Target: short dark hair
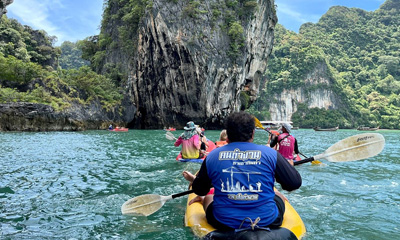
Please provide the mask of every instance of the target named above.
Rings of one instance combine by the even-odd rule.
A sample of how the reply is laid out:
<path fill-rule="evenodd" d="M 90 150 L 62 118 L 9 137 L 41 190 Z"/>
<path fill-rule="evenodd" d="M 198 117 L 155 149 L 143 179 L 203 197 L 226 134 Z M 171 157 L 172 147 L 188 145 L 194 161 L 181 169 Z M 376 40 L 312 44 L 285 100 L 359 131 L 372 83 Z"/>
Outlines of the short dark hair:
<path fill-rule="evenodd" d="M 253 132 L 255 128 L 255 121 L 253 116 L 246 112 L 241 111 L 239 112 L 235 112 L 229 115 L 225 123 L 225 127 L 227 131 L 229 142 L 246 142 L 250 140 L 252 138 Z"/>

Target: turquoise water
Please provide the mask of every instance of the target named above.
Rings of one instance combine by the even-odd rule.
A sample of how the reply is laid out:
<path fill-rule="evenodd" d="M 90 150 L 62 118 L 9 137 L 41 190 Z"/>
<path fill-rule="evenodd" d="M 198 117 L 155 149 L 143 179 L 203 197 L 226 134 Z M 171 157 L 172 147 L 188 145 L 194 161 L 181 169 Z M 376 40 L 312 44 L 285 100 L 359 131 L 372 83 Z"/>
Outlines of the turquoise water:
<path fill-rule="evenodd" d="M 165 132 L 161 130 L 130 130 L 127 132 L 90 131 L 82 132 L 12 133 L 0 133 L 0 239 L 194 239 L 189 228 L 183 226 L 186 197 L 169 201 L 156 213 L 148 217 L 133 217 L 120 215 L 120 207 L 125 201 L 135 196 L 152 193 L 163 195 L 168 195 L 185 191 L 188 183 L 180 176 L 183 170 L 196 171 L 200 165 L 192 163 L 176 163 L 175 158 L 179 151 L 165 136 Z M 297 167 L 303 178 L 303 186 L 298 190 L 290 193 L 283 191 L 304 221 L 308 232 L 304 239 L 400 239 L 400 190 L 399 131 L 377 131 L 385 136 L 386 146 L 381 154 L 372 158 L 353 162 L 333 163 L 322 160 L 324 164 L 320 166 L 313 166 L 308 163 Z M 340 130 L 336 132 L 317 132 L 301 129 L 293 132 L 298 139 L 300 151 L 307 156 L 313 156 L 321 153 L 337 141 L 360 132 L 355 130 Z M 268 135 L 264 132 L 256 132 L 255 143 L 264 144 Z M 214 141 L 218 139 L 219 131 L 206 131 L 207 136 Z M 173 133 L 179 135 L 180 131 Z"/>

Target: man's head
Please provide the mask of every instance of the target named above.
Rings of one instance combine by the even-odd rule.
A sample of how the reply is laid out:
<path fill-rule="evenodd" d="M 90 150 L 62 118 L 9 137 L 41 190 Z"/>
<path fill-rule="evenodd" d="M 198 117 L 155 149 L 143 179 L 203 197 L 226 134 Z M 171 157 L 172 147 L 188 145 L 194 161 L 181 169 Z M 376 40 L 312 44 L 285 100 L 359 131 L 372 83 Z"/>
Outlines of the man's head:
<path fill-rule="evenodd" d="M 229 142 L 247 142 L 251 140 L 252 140 L 255 128 L 255 124 L 254 117 L 251 115 L 245 112 L 241 111 L 242 112 L 235 112 L 230 115 L 227 119 L 225 124 L 226 126 L 227 134 Z"/>

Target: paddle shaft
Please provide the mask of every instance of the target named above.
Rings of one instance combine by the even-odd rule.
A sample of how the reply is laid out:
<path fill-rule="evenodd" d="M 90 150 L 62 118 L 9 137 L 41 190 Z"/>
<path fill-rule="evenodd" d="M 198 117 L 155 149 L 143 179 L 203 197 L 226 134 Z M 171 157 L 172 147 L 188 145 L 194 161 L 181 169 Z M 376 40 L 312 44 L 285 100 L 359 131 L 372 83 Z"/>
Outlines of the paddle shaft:
<path fill-rule="evenodd" d="M 311 157 L 309 158 L 304 159 L 302 160 L 292 162 L 294 163 L 294 165 L 304 164 L 303 163 L 311 162 L 315 160 L 314 157 Z"/>
<path fill-rule="evenodd" d="M 305 158 L 309 158 L 303 154 L 304 153 L 299 152 L 299 154 Z"/>
<path fill-rule="evenodd" d="M 193 190 L 189 190 L 187 191 L 175 194 L 172 195 L 172 199 L 173 199 L 183 196 L 190 194 L 194 192 Z"/>

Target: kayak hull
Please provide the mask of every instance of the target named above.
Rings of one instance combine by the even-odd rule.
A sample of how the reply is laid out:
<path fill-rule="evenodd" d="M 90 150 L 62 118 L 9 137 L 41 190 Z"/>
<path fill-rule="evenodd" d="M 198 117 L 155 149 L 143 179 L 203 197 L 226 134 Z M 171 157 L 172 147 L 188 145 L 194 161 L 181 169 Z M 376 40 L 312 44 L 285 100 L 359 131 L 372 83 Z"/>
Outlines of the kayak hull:
<path fill-rule="evenodd" d="M 183 162 L 189 162 L 198 163 L 202 163 L 204 159 L 205 158 L 193 159 L 186 159 L 180 158 L 175 160 L 178 160 L 176 161 Z"/>
<path fill-rule="evenodd" d="M 130 129 L 126 128 L 120 128 L 118 129 L 116 128 L 108 131 L 117 132 L 126 132 Z"/>
<path fill-rule="evenodd" d="M 193 193 L 188 196 L 187 205 L 185 216 L 185 226 L 190 227 L 195 236 L 205 239 L 301 239 L 306 232 L 305 226 L 299 215 L 291 205 L 289 202 L 285 201 L 285 208 L 284 219 L 281 228 L 275 229 L 271 229 L 271 231 L 263 230 L 260 229 L 256 231 L 228 232 L 222 232 L 218 231 L 209 224 L 206 219 L 202 204 L 199 201 L 189 205 L 189 202 L 197 195 Z"/>

